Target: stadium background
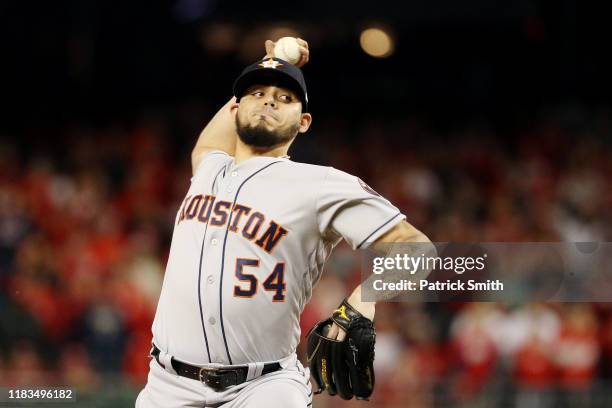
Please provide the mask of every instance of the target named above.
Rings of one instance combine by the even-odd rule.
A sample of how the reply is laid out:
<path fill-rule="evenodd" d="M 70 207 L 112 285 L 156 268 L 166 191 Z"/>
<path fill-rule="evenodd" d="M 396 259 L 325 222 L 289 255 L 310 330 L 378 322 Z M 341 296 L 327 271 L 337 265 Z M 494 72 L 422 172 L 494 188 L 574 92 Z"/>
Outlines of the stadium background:
<path fill-rule="evenodd" d="M 133 1 L 128 2 L 84 0 L 68 2 L 4 2 L 0 3 L 1 84 L 3 104 L 0 126 L 0 385 L 67 384 L 79 389 L 79 406 L 113 407 L 130 406 L 146 378 L 151 324 L 167 258 L 172 221 L 189 183 L 189 152 L 206 121 L 231 95 L 231 83 L 244 65 L 262 56 L 263 39 L 295 33 L 309 41 L 312 57 L 305 69 L 314 119 L 312 130 L 299 138 L 291 152 L 293 160 L 330 165 L 360 176 L 404 211 L 410 221 L 436 241 L 609 241 L 612 233 L 612 191 L 608 177 L 612 170 L 611 66 L 607 44 L 612 32 L 606 13 L 578 0 L 454 1 L 402 2 L 311 1 L 302 6 L 283 1 L 237 3 L 211 0 Z M 608 304 L 556 304 L 500 305 L 483 303 L 391 304 L 377 307 L 377 389 L 370 407 L 610 407 L 612 368 L 612 307 Z M 327 314 L 357 282 L 359 270 L 351 251 L 344 246 L 337 250 L 302 319 L 303 332 Z M 386 58 L 372 58 L 359 47 L 362 29 L 380 27 L 394 39 L 394 52 Z M 323 396 L 315 398 L 315 407 L 366 406 Z"/>

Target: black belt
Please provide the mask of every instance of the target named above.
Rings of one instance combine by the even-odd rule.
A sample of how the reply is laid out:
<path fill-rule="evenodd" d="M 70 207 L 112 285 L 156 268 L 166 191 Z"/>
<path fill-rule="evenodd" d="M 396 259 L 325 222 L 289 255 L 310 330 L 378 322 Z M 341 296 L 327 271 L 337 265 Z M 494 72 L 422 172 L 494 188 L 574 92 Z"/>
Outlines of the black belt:
<path fill-rule="evenodd" d="M 203 367 L 191 365 L 171 358 L 172 367 L 178 375 L 195 380 L 199 381 L 207 385 L 216 390 L 222 390 L 230 386 L 238 385 L 247 381 L 248 366 L 225 367 L 215 368 Z M 269 363 L 264 365 L 261 375 L 267 374 L 281 369 L 281 365 L 277 362 L 273 363 Z M 164 364 L 159 361 L 160 349 L 154 345 L 151 354 L 161 366 L 165 368 Z"/>

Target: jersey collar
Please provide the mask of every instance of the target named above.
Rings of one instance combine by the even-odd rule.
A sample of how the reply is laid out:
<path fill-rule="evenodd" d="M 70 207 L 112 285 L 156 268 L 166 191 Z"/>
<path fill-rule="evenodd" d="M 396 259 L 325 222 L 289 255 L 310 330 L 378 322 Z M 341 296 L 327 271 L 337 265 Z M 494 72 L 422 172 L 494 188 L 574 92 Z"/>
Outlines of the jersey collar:
<path fill-rule="evenodd" d="M 262 166 L 277 161 L 290 161 L 289 156 L 271 157 L 273 156 L 253 156 L 235 165 L 235 158 L 233 157 L 227 164 L 226 168 L 227 172 L 256 170 Z"/>

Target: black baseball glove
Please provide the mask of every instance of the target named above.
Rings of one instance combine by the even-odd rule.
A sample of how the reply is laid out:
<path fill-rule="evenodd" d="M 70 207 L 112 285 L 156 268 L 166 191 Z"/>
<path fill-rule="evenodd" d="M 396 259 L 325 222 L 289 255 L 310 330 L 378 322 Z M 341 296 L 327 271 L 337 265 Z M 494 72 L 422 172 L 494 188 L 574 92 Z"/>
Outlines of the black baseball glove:
<path fill-rule="evenodd" d="M 367 400 L 373 392 L 375 381 L 373 365 L 374 357 L 375 331 L 373 322 L 355 310 L 344 300 L 338 309 L 333 313 L 332 317 L 316 324 L 309 332 L 307 338 L 307 357 L 312 375 L 318 387 L 317 394 L 325 390 L 331 395 L 338 395 L 344 399 L 350 399 L 354 396 L 361 400 Z M 328 331 L 334 322 L 346 332 L 346 336 L 343 341 L 333 340 L 326 337 Z"/>

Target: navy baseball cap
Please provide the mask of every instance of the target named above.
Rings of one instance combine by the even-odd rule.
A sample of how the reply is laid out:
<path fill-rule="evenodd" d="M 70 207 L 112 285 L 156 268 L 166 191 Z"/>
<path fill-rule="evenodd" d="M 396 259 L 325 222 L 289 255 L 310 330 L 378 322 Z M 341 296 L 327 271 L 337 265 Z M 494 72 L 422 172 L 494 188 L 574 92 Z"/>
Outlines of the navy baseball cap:
<path fill-rule="evenodd" d="M 308 112 L 308 98 L 305 80 L 302 72 L 300 68 L 288 62 L 278 58 L 266 58 L 246 67 L 234 83 L 233 88 L 233 92 L 238 102 L 248 87 L 257 84 L 267 85 L 272 84 L 290 89 L 296 93 L 302 102 L 302 112 Z"/>

